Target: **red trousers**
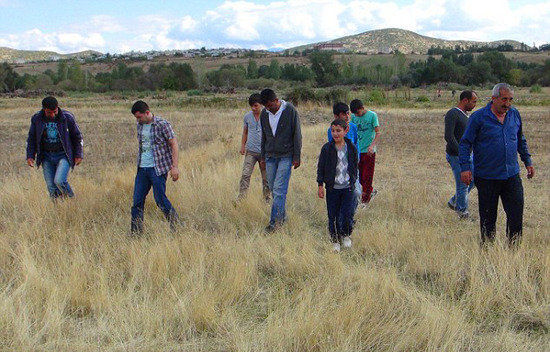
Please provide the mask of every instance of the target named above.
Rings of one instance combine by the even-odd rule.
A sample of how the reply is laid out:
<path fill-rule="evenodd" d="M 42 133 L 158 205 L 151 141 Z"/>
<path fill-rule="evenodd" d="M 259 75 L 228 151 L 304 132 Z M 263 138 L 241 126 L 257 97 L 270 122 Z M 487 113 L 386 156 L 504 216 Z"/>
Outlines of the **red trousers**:
<path fill-rule="evenodd" d="M 361 153 L 360 156 L 359 165 L 358 163 L 359 171 L 360 183 L 362 187 L 362 202 L 367 203 L 370 201 L 373 188 L 372 186 L 374 173 L 375 159 L 376 154 Z"/>

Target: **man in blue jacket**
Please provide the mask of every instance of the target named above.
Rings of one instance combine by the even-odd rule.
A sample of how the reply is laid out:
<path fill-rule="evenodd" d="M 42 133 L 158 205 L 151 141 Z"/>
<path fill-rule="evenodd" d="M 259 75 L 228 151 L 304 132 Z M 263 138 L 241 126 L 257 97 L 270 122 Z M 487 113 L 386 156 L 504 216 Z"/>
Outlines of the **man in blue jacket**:
<path fill-rule="evenodd" d="M 74 193 L 67 180 L 70 168 L 80 164 L 82 160 L 82 137 L 73 114 L 66 110 L 59 108 L 57 99 L 50 96 L 42 99 L 42 109 L 32 116 L 27 142 L 27 164 L 31 167 L 42 165 L 44 177 L 51 199 L 61 197 L 73 197 Z"/>
<path fill-rule="evenodd" d="M 535 172 L 523 133 L 521 116 L 515 108 L 511 106 L 513 98 L 513 90 L 507 83 L 499 83 L 492 89 L 492 100 L 485 107 L 478 110 L 471 115 L 459 145 L 459 159 L 461 167 L 461 179 L 466 185 L 473 181 L 470 160 L 470 153 L 473 148 L 473 160 L 474 176 L 478 191 L 481 237 L 482 246 L 494 240 L 498 205 L 498 199 L 501 199 L 507 218 L 506 231 L 510 246 L 518 245 L 522 234 L 524 195 L 521 179 L 519 175 L 520 169 L 517 158 L 518 152 L 526 167 L 528 179 L 532 178 Z"/>

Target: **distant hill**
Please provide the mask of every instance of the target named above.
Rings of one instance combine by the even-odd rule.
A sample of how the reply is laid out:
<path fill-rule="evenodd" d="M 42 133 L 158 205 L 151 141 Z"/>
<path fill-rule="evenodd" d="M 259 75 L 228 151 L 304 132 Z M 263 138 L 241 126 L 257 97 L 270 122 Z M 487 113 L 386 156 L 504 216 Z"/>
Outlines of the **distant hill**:
<path fill-rule="evenodd" d="M 49 51 L 39 51 L 21 50 L 13 49 L 5 47 L 0 47 L 0 62 L 17 63 L 22 63 L 26 62 L 35 61 L 51 60 L 53 61 L 61 59 L 78 58 L 85 58 L 95 56 L 99 56 L 103 54 L 96 51 L 89 50 L 75 53 L 65 54 L 60 54 L 55 52 Z"/>
<path fill-rule="evenodd" d="M 485 46 L 496 47 L 503 44 L 507 44 L 511 45 L 516 49 L 521 49 L 522 43 L 512 40 L 502 40 L 490 42 L 483 42 L 460 40 L 446 40 L 424 36 L 411 31 L 393 28 L 368 31 L 355 35 L 340 38 L 329 41 L 310 44 L 289 49 L 286 50 L 290 52 L 308 49 L 313 49 L 315 46 L 325 44 L 341 44 L 340 50 L 358 53 L 372 54 L 383 53 L 390 53 L 396 50 L 406 54 L 426 54 L 430 47 L 454 48 L 458 45 L 464 48 L 472 46 Z M 528 50 L 531 47 L 526 46 Z"/>

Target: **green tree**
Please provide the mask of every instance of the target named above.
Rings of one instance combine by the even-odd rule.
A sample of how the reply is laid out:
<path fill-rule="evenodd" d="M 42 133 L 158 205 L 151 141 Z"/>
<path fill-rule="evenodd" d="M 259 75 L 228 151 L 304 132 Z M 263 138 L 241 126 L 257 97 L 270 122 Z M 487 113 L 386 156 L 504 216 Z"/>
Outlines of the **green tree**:
<path fill-rule="evenodd" d="M 322 86 L 327 86 L 334 85 L 340 77 L 339 72 L 339 65 L 334 61 L 332 52 L 314 51 L 309 55 L 309 59 L 311 64 L 311 70 L 314 72 L 317 83 Z"/>
<path fill-rule="evenodd" d="M 247 78 L 252 79 L 258 78 L 258 66 L 255 60 L 249 59 L 247 69 Z"/>
<path fill-rule="evenodd" d="M 279 79 L 281 76 L 281 68 L 278 61 L 276 59 L 272 59 L 274 60 L 271 60 L 269 67 L 267 71 L 266 77 L 268 78 L 275 79 Z"/>
<path fill-rule="evenodd" d="M 4 92 L 8 92 L 13 91 L 21 87 L 19 85 L 19 79 L 18 81 L 19 76 L 13 69 L 9 64 L 4 62 L 4 63 L 0 64 L 0 91 Z"/>

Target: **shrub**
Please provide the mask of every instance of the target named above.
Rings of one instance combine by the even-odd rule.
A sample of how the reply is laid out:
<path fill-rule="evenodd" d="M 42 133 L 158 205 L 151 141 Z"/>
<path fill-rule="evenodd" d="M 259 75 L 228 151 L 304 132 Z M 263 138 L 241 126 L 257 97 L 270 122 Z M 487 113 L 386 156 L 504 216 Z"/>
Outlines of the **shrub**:
<path fill-rule="evenodd" d="M 542 89 L 540 85 L 536 84 L 532 86 L 531 86 L 529 91 L 531 92 L 529 93 L 541 93 L 542 91 Z"/>
<path fill-rule="evenodd" d="M 294 105 L 298 105 L 303 102 L 313 101 L 317 101 L 317 97 L 314 90 L 307 86 L 301 86 L 292 89 L 287 95 L 286 100 L 291 101 Z"/>
<path fill-rule="evenodd" d="M 367 101 L 372 103 L 379 104 L 385 104 L 387 101 L 386 97 L 384 93 L 384 92 L 379 89 L 373 89 L 369 94 L 367 98 Z"/>
<path fill-rule="evenodd" d="M 430 100 L 426 95 L 422 95 L 417 97 L 416 97 L 415 101 L 418 102 L 429 102 Z"/>
<path fill-rule="evenodd" d="M 197 89 L 190 89 L 192 90 L 187 91 L 187 95 L 190 96 L 198 96 L 203 95 L 203 92 L 201 90 Z"/>
<path fill-rule="evenodd" d="M 341 88 L 331 88 L 324 90 L 319 90 L 316 95 L 317 95 L 317 101 L 323 103 L 329 104 L 333 104 L 340 101 L 343 102 L 348 102 L 348 90 Z"/>

